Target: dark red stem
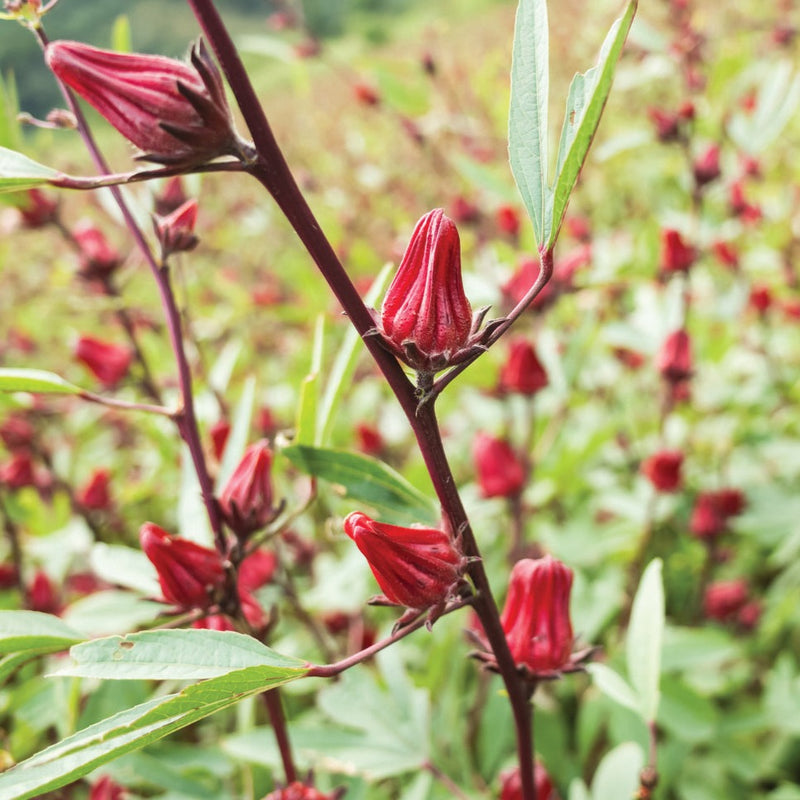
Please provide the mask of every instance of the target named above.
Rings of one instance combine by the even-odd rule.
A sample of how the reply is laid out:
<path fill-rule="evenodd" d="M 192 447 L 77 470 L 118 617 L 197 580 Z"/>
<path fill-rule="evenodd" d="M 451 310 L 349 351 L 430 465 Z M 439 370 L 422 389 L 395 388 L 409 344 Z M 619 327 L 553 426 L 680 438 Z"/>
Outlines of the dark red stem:
<path fill-rule="evenodd" d="M 509 697 L 515 722 L 524 800 L 536 800 L 533 769 L 532 717 L 528 687 L 517 671 L 508 647 L 478 547 L 458 492 L 444 449 L 432 402 L 420 403 L 414 387 L 395 358 L 384 349 L 375 335 L 372 317 L 318 223 L 293 177 L 253 88 L 243 64 L 219 14 L 211 0 L 187 0 L 218 60 L 252 136 L 257 158 L 247 168 L 268 190 L 296 232 L 367 347 L 400 403 L 413 430 L 444 514 L 453 535 L 461 535 L 465 555 L 474 557 L 467 570 L 477 592 L 473 603 L 495 657 Z"/>
<path fill-rule="evenodd" d="M 157 262 L 149 245 L 127 204 L 118 186 L 109 186 L 110 190 L 119 208 L 128 229 L 149 267 L 157 285 L 168 328 L 172 349 L 177 363 L 183 406 L 174 416 L 181 436 L 189 449 L 217 547 L 222 554 L 226 549 L 220 514 L 213 493 L 213 484 L 207 469 L 194 408 L 191 371 L 185 352 L 180 314 L 169 279 L 168 270 Z M 74 114 L 79 132 L 98 170 L 105 175 L 111 172 L 108 164 L 96 145 L 84 115 L 71 90 L 59 81 L 59 85 L 70 110 Z M 42 48 L 46 47 L 48 40 L 43 28 L 37 27 L 36 33 Z"/>

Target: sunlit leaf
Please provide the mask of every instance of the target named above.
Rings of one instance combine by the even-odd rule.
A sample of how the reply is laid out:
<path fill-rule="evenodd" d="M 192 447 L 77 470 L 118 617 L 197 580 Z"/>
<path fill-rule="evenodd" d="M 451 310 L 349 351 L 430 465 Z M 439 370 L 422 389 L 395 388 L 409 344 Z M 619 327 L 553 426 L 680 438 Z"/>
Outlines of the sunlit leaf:
<path fill-rule="evenodd" d="M 601 116 L 610 91 L 616 66 L 636 10 L 638 0 L 630 0 L 624 14 L 612 26 L 602 46 L 597 65 L 583 74 L 576 74 L 570 87 L 557 158 L 556 174 L 553 192 L 552 226 L 547 239 L 548 246 L 554 244 L 566 210 L 570 195 L 577 179 L 600 121 Z"/>
<path fill-rule="evenodd" d="M 348 498 L 368 505 L 397 518 L 424 523 L 435 523 L 437 516 L 435 504 L 410 484 L 398 473 L 379 460 L 362 454 L 339 450 L 311 447 L 303 445 L 292 445 L 281 451 L 291 462 L 304 471 L 321 479 L 340 486 L 344 489 Z"/>
<path fill-rule="evenodd" d="M 533 225 L 536 241 L 540 246 L 549 239 L 552 215 L 552 195 L 548 185 L 548 108 L 549 86 L 549 38 L 546 0 L 521 0 L 518 7 L 515 26 L 511 74 L 511 93 L 509 113 L 509 159 L 513 175 Z"/>
<path fill-rule="evenodd" d="M 54 179 L 59 176 L 60 172 L 34 161 L 21 153 L 4 147 L 0 147 L 0 192 L 11 192 L 24 190 L 49 183 Z"/>
<path fill-rule="evenodd" d="M 662 578 L 662 563 L 660 559 L 653 559 L 644 572 L 633 602 L 626 642 L 627 669 L 630 681 L 639 698 L 639 710 L 646 723 L 655 720 L 658 707 L 662 641 L 665 622 L 665 602 Z"/>
<path fill-rule="evenodd" d="M 51 372 L 37 369 L 0 368 L 0 391 L 9 392 L 21 392 L 63 394 L 80 394 L 83 390 L 67 381 L 56 374 Z"/>

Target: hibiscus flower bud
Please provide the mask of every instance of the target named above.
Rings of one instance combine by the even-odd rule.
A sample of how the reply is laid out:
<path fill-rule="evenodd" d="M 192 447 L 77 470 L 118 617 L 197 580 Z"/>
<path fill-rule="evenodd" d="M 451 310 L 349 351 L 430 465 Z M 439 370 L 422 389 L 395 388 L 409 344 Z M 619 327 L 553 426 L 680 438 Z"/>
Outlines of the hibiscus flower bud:
<path fill-rule="evenodd" d="M 548 385 L 548 376 L 536 353 L 532 344 L 524 338 L 519 338 L 511 341 L 507 360 L 501 370 L 499 385 L 500 390 L 506 392 L 515 392 L 525 395 L 532 396 Z"/>
<path fill-rule="evenodd" d="M 143 151 L 140 158 L 164 164 L 187 166 L 198 164 L 222 155 L 240 155 L 241 143 L 234 129 L 221 76 L 202 40 L 191 49 L 191 64 L 161 56 L 123 53 L 99 49 L 79 42 L 55 40 L 44 50 L 47 63 L 56 76 L 91 105 L 126 138 Z"/>
<path fill-rule="evenodd" d="M 415 609 L 424 609 L 446 600 L 461 574 L 463 559 L 445 532 L 439 529 L 419 526 L 403 527 L 374 521 L 361 512 L 352 512 L 344 521 L 344 530 L 366 558 L 373 573 L 387 600 L 395 604 Z"/>
<path fill-rule="evenodd" d="M 519 493 L 525 485 L 526 477 L 526 468 L 511 446 L 509 442 L 485 433 L 479 433 L 475 438 L 473 445 L 473 459 L 477 475 L 477 479 L 482 495 L 487 498 L 500 497 L 511 497 Z"/>
<path fill-rule="evenodd" d="M 726 516 L 722 511 L 716 492 L 702 492 L 696 499 L 690 519 L 689 527 L 692 534 L 697 538 L 705 540 L 714 539 L 724 532 L 726 523 Z"/>
<path fill-rule="evenodd" d="M 663 273 L 687 272 L 694 262 L 697 256 L 695 248 L 686 243 L 680 233 L 673 229 L 664 229 L 661 234 L 660 266 Z"/>
<path fill-rule="evenodd" d="M 523 800 L 522 785 L 519 767 L 500 774 L 501 786 L 500 800 Z M 537 800 L 558 800 L 558 795 L 555 790 L 548 774 L 542 764 L 537 761 L 534 766 L 534 778 Z"/>
<path fill-rule="evenodd" d="M 501 621 L 511 653 L 517 665 L 524 668 L 533 675 L 557 672 L 569 665 L 572 652 L 573 636 L 569 607 L 573 573 L 564 564 L 550 556 L 537 559 L 522 559 L 515 564 L 511 571 L 508 593 L 501 617 Z"/>
<path fill-rule="evenodd" d="M 469 344 L 473 325 L 472 309 L 462 287 L 460 241 L 456 226 L 439 208 L 426 214 L 418 221 L 397 273 L 387 291 L 382 305 L 378 327 L 388 349 L 410 366 L 421 372 L 433 373 L 462 359 Z"/>
<path fill-rule="evenodd" d="M 32 188 L 26 191 L 25 201 L 19 210 L 25 228 L 34 229 L 42 227 L 56 220 L 58 216 L 58 201 L 49 197 L 37 188 Z"/>
<path fill-rule="evenodd" d="M 26 605 L 28 609 L 42 613 L 57 614 L 61 608 L 61 602 L 58 596 L 54 583 L 44 571 L 38 569 L 26 591 Z"/>
<path fill-rule="evenodd" d="M 271 477 L 272 455 L 267 440 L 261 440 L 248 448 L 220 495 L 220 507 L 227 523 L 237 536 L 244 537 L 265 526 L 275 517 L 279 509 L 273 506 L 273 490 Z"/>
<path fill-rule="evenodd" d="M 79 271 L 81 276 L 88 279 L 101 279 L 106 278 L 114 273 L 122 262 L 122 257 L 119 252 L 108 240 L 101 230 L 90 223 L 81 223 L 72 233 L 73 238 L 79 249 Z"/>
<path fill-rule="evenodd" d="M 695 180 L 698 186 L 704 185 L 714 180 L 719 177 L 721 173 L 720 166 L 720 149 L 718 144 L 711 144 L 694 160 L 693 167 L 693 172 Z"/>
<path fill-rule="evenodd" d="M 709 584 L 705 591 L 703 601 L 704 611 L 707 618 L 723 622 L 731 620 L 744 608 L 748 601 L 749 590 L 746 582 L 742 579 L 733 579 L 720 581 Z"/>
<path fill-rule="evenodd" d="M 690 337 L 684 328 L 670 333 L 662 345 L 656 360 L 656 365 L 663 378 L 670 383 L 677 383 L 688 379 L 692 373 L 692 358 Z"/>
<path fill-rule="evenodd" d="M 101 468 L 93 471 L 88 481 L 77 490 L 76 494 L 76 498 L 79 504 L 85 508 L 91 510 L 109 510 L 112 505 L 110 490 L 110 472 L 106 469 Z"/>
<path fill-rule="evenodd" d="M 682 451 L 670 450 L 664 450 L 656 453 L 641 463 L 641 471 L 650 481 L 657 490 L 663 492 L 676 492 L 680 487 L 682 482 L 681 469 L 684 458 Z"/>
<path fill-rule="evenodd" d="M 103 775 L 91 785 L 89 797 L 89 800 L 124 800 L 127 794 L 123 786 L 117 783 L 108 775 Z"/>
<path fill-rule="evenodd" d="M 166 259 L 171 254 L 177 252 L 186 252 L 192 250 L 198 243 L 198 238 L 194 233 L 197 215 L 198 205 L 196 200 L 190 199 L 166 216 L 155 216 L 154 225 L 162 251 L 162 259 Z"/>
<path fill-rule="evenodd" d="M 141 526 L 139 534 L 141 547 L 148 558 L 156 568 L 158 579 L 165 601 L 184 608 L 207 608 L 213 601 L 214 594 L 224 585 L 225 571 L 222 559 L 217 551 L 197 544 L 189 540 L 172 536 L 155 524 L 148 522 Z"/>
<path fill-rule="evenodd" d="M 110 388 L 117 384 L 128 372 L 133 355 L 129 348 L 100 340 L 90 336 L 81 336 L 75 345 L 74 352 L 76 359 L 83 363 L 103 385 Z"/>

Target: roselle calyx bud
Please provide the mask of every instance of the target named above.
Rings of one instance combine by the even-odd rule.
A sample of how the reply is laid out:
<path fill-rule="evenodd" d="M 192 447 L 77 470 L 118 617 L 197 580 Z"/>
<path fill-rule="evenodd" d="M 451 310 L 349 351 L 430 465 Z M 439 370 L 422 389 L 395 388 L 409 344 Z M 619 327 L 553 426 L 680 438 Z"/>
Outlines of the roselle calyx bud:
<path fill-rule="evenodd" d="M 477 433 L 473 445 L 473 458 L 478 484 L 484 498 L 503 497 L 513 497 L 519 494 L 525 486 L 527 469 L 508 441 L 485 433 Z"/>
<path fill-rule="evenodd" d="M 569 606 L 573 574 L 564 564 L 550 556 L 537 559 L 522 559 L 515 564 L 511 573 L 507 598 L 501 617 L 501 622 L 512 655 L 517 666 L 533 676 L 560 672 L 572 663 L 573 634 Z"/>
<path fill-rule="evenodd" d="M 656 365 L 663 378 L 670 383 L 676 383 L 689 379 L 692 374 L 692 364 L 691 341 L 687 331 L 682 328 L 670 333 L 663 343 L 656 359 Z"/>
<path fill-rule="evenodd" d="M 461 276 L 460 240 L 456 226 L 439 208 L 425 215 L 418 221 L 397 272 L 385 295 L 377 325 L 385 346 L 400 359 L 419 372 L 433 373 L 466 358 L 471 351 L 471 345 L 479 343 L 476 331 L 484 314 L 480 311 L 475 317 L 464 292 Z"/>
<path fill-rule="evenodd" d="M 643 461 L 640 468 L 642 473 L 648 478 L 657 491 L 668 493 L 679 491 L 682 483 L 682 466 L 684 459 L 684 454 L 678 450 L 662 450 L 655 453 Z"/>
<path fill-rule="evenodd" d="M 207 608 L 224 584 L 225 572 L 223 561 L 217 551 L 200 545 L 190 540 L 172 536 L 157 525 L 147 522 L 140 529 L 139 536 L 142 550 L 155 567 L 164 600 L 182 608 Z"/>
<path fill-rule="evenodd" d="M 45 51 L 46 61 L 56 76 L 91 105 L 126 138 L 143 151 L 141 159 L 169 165 L 191 166 L 225 155 L 241 156 L 243 143 L 234 129 L 220 73 L 201 39 L 191 50 L 190 64 L 161 56 L 123 53 L 99 49 L 79 42 L 57 41 L 48 44 Z"/>
<path fill-rule="evenodd" d="M 524 338 L 518 338 L 511 341 L 507 360 L 502 368 L 499 383 L 499 391 L 504 392 L 512 392 L 532 396 L 548 385 L 548 376 L 538 357 L 535 349 L 531 343 Z"/>
<path fill-rule="evenodd" d="M 104 341 L 88 336 L 81 336 L 76 343 L 74 349 L 74 354 L 77 360 L 84 364 L 103 385 L 108 388 L 113 387 L 127 375 L 134 354 L 128 347 Z"/>
<path fill-rule="evenodd" d="M 198 205 L 196 199 L 189 199 L 168 215 L 154 217 L 154 226 L 161 248 L 163 260 L 175 252 L 188 252 L 195 248 L 199 241 L 194 232 L 197 215 Z"/>
<path fill-rule="evenodd" d="M 248 447 L 220 495 L 220 507 L 226 522 L 238 537 L 244 537 L 264 527 L 277 516 L 281 508 L 273 506 L 273 490 L 271 476 L 272 454 L 267 441 L 262 440 Z"/>
<path fill-rule="evenodd" d="M 344 530 L 368 561 L 371 570 L 389 603 L 419 610 L 443 603 L 452 593 L 460 578 L 465 560 L 444 530 L 419 526 L 405 527 L 377 522 L 360 512 L 352 512 L 344 521 Z"/>

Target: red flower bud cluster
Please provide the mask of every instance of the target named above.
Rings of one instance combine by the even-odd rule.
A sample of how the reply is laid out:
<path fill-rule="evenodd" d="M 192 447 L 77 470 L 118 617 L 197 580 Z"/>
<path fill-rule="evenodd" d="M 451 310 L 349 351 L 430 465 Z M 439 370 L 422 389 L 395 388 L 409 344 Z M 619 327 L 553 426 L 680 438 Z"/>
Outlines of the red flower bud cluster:
<path fill-rule="evenodd" d="M 500 497 L 512 497 L 520 493 L 526 483 L 526 467 L 507 440 L 497 438 L 485 433 L 478 433 L 473 444 L 473 460 L 477 475 L 477 481 L 483 496 L 487 498 Z"/>
<path fill-rule="evenodd" d="M 377 522 L 360 512 L 352 512 L 344 521 L 344 530 L 365 557 L 385 597 L 390 603 L 414 609 L 423 609 L 445 602 L 460 578 L 464 560 L 446 533 L 439 529 L 419 526 L 405 527 Z"/>
<path fill-rule="evenodd" d="M 99 49 L 79 42 L 57 41 L 47 45 L 45 52 L 46 61 L 56 76 L 91 105 L 126 138 L 143 151 L 141 158 L 165 164 L 195 165 L 222 155 L 238 155 L 242 147 L 234 130 L 221 76 L 202 41 L 191 49 L 191 64 L 160 56 L 122 53 Z"/>
<path fill-rule="evenodd" d="M 337 790 L 332 793 L 328 794 L 323 793 L 312 786 L 299 781 L 294 781 L 286 786 L 275 790 L 266 795 L 262 800 L 338 800 L 343 794 L 342 790 Z"/>
<path fill-rule="evenodd" d="M 704 593 L 703 606 L 706 617 L 721 622 L 736 622 L 745 628 L 750 629 L 756 625 L 760 616 L 761 606 L 757 600 L 750 599 L 750 594 L 747 584 L 744 579 L 734 579 L 730 580 L 717 581 L 708 585 Z"/>
<path fill-rule="evenodd" d="M 460 240 L 456 226 L 439 208 L 423 216 L 417 223 L 397 272 L 385 295 L 377 325 L 386 348 L 417 371 L 433 373 L 466 358 L 473 339 L 473 313 L 462 286 Z"/>
<path fill-rule="evenodd" d="M 573 637 L 569 606 L 573 574 L 565 565 L 550 556 L 537 559 L 522 559 L 515 564 L 511 572 L 508 593 L 501 617 L 501 621 L 511 653 L 517 665 L 532 675 L 558 673 L 571 664 Z"/>
<path fill-rule="evenodd" d="M 715 539 L 724 532 L 730 517 L 739 515 L 744 510 L 746 503 L 745 497 L 740 490 L 729 488 L 724 488 L 719 490 L 703 492 L 698 495 L 695 501 L 689 525 L 691 533 L 697 538 L 706 540 Z"/>

